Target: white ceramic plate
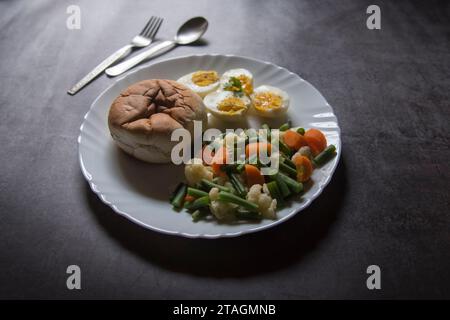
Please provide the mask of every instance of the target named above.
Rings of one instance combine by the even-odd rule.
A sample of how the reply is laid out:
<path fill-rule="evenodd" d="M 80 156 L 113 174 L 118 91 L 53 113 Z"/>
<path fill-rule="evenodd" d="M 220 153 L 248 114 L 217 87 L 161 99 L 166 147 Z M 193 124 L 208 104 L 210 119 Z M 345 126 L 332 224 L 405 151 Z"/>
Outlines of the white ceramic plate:
<path fill-rule="evenodd" d="M 330 180 L 340 158 L 341 149 L 340 130 L 335 116 L 331 107 L 320 93 L 310 84 L 295 74 L 283 68 L 270 63 L 249 58 L 229 55 L 193 55 L 161 61 L 138 69 L 121 78 L 99 95 L 84 118 L 79 138 L 79 158 L 82 171 L 94 192 L 116 212 L 144 227 L 163 233 L 191 237 L 212 238 L 236 236 L 269 228 L 285 221 L 305 208 L 319 195 Z M 337 156 L 323 167 L 314 171 L 312 178 L 313 182 L 304 194 L 293 199 L 289 206 L 279 211 L 277 220 L 264 220 L 260 222 L 231 224 L 223 224 L 213 221 L 202 221 L 193 223 L 190 215 L 184 211 L 175 213 L 168 201 L 169 195 L 183 178 L 183 166 L 147 164 L 130 157 L 117 148 L 110 137 L 107 125 L 107 117 L 110 104 L 119 93 L 128 86 L 138 81 L 151 78 L 177 79 L 184 74 L 201 69 L 214 69 L 221 73 L 232 68 L 246 68 L 254 74 L 255 86 L 266 84 L 278 87 L 286 91 L 291 99 L 288 117 L 294 125 L 309 128 L 313 127 L 322 130 L 326 135 L 329 144 L 334 144 L 337 149 Z M 259 129 L 265 119 L 251 118 L 248 125 Z"/>

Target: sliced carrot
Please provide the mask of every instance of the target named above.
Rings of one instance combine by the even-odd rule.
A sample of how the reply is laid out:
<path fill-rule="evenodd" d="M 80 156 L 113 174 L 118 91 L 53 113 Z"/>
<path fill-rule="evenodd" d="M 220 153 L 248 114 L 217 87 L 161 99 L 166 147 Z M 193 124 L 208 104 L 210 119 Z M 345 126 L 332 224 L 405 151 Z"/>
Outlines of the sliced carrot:
<path fill-rule="evenodd" d="M 247 164 L 245 166 L 246 181 L 249 188 L 250 187 L 255 184 L 258 184 L 263 185 L 265 181 L 263 176 L 260 171 L 256 166 Z"/>
<path fill-rule="evenodd" d="M 309 180 L 311 176 L 313 169 L 313 167 L 311 161 L 305 156 L 298 155 L 293 158 L 293 161 L 296 166 L 297 172 L 297 180 L 300 182 L 305 182 Z"/>
<path fill-rule="evenodd" d="M 291 149 L 296 151 L 302 147 L 307 145 L 307 143 L 304 137 L 300 134 L 292 130 L 288 130 L 283 134 L 282 138 L 285 144 Z"/>
<path fill-rule="evenodd" d="M 184 199 L 185 202 L 190 202 L 195 200 L 195 197 L 194 197 L 190 195 L 186 195 Z"/>
<path fill-rule="evenodd" d="M 254 155 L 259 155 L 260 152 L 264 154 L 270 155 L 271 149 L 271 144 L 266 142 L 255 142 L 247 145 L 245 150 L 247 159 L 251 156 Z"/>
<path fill-rule="evenodd" d="M 314 129 L 312 128 L 307 130 L 304 135 L 305 140 L 315 156 L 317 155 L 324 150 L 327 146 L 327 141 L 325 136 L 320 130 Z"/>

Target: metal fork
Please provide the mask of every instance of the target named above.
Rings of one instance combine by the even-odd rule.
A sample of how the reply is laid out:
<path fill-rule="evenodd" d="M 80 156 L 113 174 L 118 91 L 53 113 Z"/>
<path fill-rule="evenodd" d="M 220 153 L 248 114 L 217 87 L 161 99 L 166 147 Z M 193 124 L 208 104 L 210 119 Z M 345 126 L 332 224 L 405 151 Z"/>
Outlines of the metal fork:
<path fill-rule="evenodd" d="M 151 44 L 163 21 L 162 18 L 152 16 L 147 23 L 140 33 L 133 38 L 130 43 L 115 52 L 99 64 L 67 92 L 72 95 L 75 94 L 86 85 L 100 74 L 107 68 L 112 65 L 116 61 L 125 57 L 131 52 L 133 48 L 140 48 L 145 47 Z"/>

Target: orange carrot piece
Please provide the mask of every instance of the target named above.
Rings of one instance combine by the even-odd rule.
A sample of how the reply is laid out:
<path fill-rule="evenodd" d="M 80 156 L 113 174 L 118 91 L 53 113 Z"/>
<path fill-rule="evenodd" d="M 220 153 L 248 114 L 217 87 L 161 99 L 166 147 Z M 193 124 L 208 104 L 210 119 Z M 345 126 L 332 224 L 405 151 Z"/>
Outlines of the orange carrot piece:
<path fill-rule="evenodd" d="M 317 155 L 324 150 L 327 146 L 327 142 L 326 138 L 323 133 L 319 130 L 315 129 L 311 129 L 307 130 L 304 135 L 305 140 L 315 156 Z"/>
<path fill-rule="evenodd" d="M 304 137 L 300 134 L 292 130 L 288 130 L 283 134 L 282 138 L 285 144 L 291 149 L 295 151 L 296 151 L 302 147 L 308 145 Z"/>
<path fill-rule="evenodd" d="M 194 197 L 190 195 L 186 195 L 184 199 L 185 202 L 190 202 L 195 200 L 195 197 Z"/>
<path fill-rule="evenodd" d="M 295 163 L 297 170 L 297 180 L 300 182 L 305 182 L 309 180 L 312 174 L 313 168 L 311 161 L 305 156 L 298 155 L 293 158 L 294 165 Z"/>
<path fill-rule="evenodd" d="M 265 182 L 264 177 L 256 166 L 247 164 L 245 166 L 246 181 L 249 188 L 250 187 L 255 184 L 258 184 L 263 185 Z"/>

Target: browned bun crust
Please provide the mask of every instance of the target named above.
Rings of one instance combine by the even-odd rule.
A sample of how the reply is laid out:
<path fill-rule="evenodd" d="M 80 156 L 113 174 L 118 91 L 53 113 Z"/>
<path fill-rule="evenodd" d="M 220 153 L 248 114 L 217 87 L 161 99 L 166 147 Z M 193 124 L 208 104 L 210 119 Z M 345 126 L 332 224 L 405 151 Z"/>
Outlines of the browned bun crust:
<path fill-rule="evenodd" d="M 193 134 L 193 120 L 206 121 L 206 114 L 204 105 L 201 97 L 185 86 L 173 80 L 152 79 L 138 82 L 125 89 L 113 102 L 109 111 L 108 124 L 112 137 L 121 148 L 128 153 L 142 160 L 150 162 L 170 162 L 170 156 L 172 148 L 177 142 L 170 141 L 172 132 L 178 128 L 185 128 Z"/>

